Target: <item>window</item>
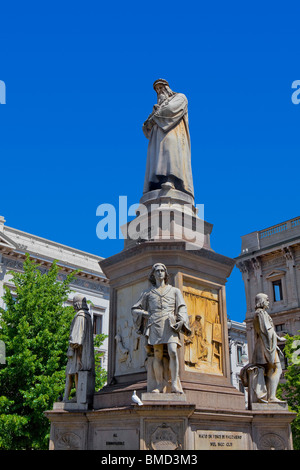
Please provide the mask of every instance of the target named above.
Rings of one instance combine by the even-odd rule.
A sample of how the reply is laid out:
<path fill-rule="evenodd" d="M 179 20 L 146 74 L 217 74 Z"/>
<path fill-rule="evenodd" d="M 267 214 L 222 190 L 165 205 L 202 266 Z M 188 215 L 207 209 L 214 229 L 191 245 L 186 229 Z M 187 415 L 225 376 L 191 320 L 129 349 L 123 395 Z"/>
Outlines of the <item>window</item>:
<path fill-rule="evenodd" d="M 276 332 L 286 331 L 285 330 L 285 324 L 277 324 L 279 325 L 275 325 L 275 328 Z"/>
<path fill-rule="evenodd" d="M 93 331 L 94 335 L 101 334 L 102 332 L 102 315 L 97 314 L 93 314 Z"/>
<path fill-rule="evenodd" d="M 277 280 L 272 282 L 273 288 L 273 292 L 274 302 L 280 301 L 283 300 L 282 287 L 282 285 L 281 280 Z"/>
<path fill-rule="evenodd" d="M 243 351 L 242 346 L 238 345 L 240 346 L 237 346 L 237 361 L 240 365 L 242 362 L 242 357 Z"/>

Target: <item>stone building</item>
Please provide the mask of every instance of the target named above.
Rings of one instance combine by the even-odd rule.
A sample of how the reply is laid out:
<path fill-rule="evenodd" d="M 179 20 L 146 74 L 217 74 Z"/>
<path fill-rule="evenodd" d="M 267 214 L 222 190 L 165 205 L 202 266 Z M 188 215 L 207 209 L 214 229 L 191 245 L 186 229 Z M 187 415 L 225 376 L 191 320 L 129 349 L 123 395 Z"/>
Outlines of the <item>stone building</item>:
<path fill-rule="evenodd" d="M 232 385 L 245 394 L 245 399 L 247 398 L 247 394 L 246 394 L 240 378 L 240 372 L 242 368 L 248 360 L 248 349 L 247 340 L 246 325 L 244 321 L 243 323 L 236 321 L 232 320 L 228 320 L 228 328 L 229 350 L 230 355 L 231 377 L 231 381 Z"/>
<path fill-rule="evenodd" d="M 261 291 L 269 296 L 270 304 L 269 313 L 272 317 L 278 335 L 282 336 L 287 333 L 291 335 L 297 334 L 300 329 L 300 216 L 270 227 L 242 236 L 242 246 L 241 253 L 237 258 L 237 266 L 241 271 L 245 287 L 247 309 L 245 318 L 248 339 L 249 357 L 250 359 L 253 349 L 254 336 L 252 323 L 255 307 L 255 295 Z M 287 368 L 283 357 L 282 362 L 283 369 Z"/>
<path fill-rule="evenodd" d="M 4 217 L 0 217 L 0 306 L 4 307 L 2 297 L 4 293 L 4 286 L 8 286 L 13 292 L 14 286 L 11 281 L 11 275 L 8 271 L 15 271 L 22 272 L 24 259 L 27 253 L 40 264 L 42 270 L 46 273 L 55 259 L 60 268 L 59 279 L 63 280 L 66 275 L 75 270 L 80 270 L 74 281 L 70 286 L 73 292 L 71 294 L 67 304 L 71 305 L 73 296 L 77 293 L 85 295 L 88 301 L 92 301 L 89 307 L 92 316 L 94 332 L 96 334 L 103 333 L 108 335 L 109 293 L 108 280 L 101 270 L 99 264 L 101 257 L 72 248 L 10 227 L 6 226 Z M 104 353 L 102 367 L 107 368 L 107 357 L 108 341 L 106 340 L 102 346 L 101 351 Z"/>

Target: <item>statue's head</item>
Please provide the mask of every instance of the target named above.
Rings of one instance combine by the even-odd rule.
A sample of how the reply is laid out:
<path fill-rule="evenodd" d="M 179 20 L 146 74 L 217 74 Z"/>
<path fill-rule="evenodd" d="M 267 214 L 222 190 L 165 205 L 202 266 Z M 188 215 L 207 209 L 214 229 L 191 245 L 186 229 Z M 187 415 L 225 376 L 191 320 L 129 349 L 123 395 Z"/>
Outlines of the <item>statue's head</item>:
<path fill-rule="evenodd" d="M 255 300 L 255 309 L 260 309 L 258 308 L 267 309 L 269 308 L 269 300 L 268 295 L 267 295 L 263 293 L 260 293 L 256 295 Z"/>
<path fill-rule="evenodd" d="M 153 87 L 157 94 L 158 100 L 158 104 L 160 104 L 166 99 L 175 94 L 174 93 L 171 89 L 170 90 L 169 83 L 164 79 L 158 79 L 153 83 Z"/>
<path fill-rule="evenodd" d="M 73 306 L 76 311 L 83 309 L 87 310 L 88 308 L 87 302 L 85 296 L 81 294 L 76 294 L 73 299 Z"/>
<path fill-rule="evenodd" d="M 167 285 L 168 283 L 169 277 L 167 269 L 165 265 L 161 263 L 157 263 L 153 265 L 151 271 L 149 275 L 149 281 L 150 281 L 152 285 L 156 285 L 156 280 L 162 277 Z"/>

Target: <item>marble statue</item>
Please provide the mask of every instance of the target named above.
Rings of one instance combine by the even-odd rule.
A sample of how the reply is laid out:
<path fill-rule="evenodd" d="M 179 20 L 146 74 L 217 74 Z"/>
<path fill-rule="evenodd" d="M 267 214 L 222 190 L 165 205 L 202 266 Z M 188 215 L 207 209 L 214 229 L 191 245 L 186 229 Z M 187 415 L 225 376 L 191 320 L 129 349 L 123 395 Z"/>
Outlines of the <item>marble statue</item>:
<path fill-rule="evenodd" d="M 255 313 L 253 321 L 253 325 L 255 333 L 255 342 L 251 362 L 244 367 L 241 372 L 241 378 L 244 386 L 248 386 L 249 390 L 250 402 L 267 403 L 284 403 L 275 396 L 282 371 L 279 354 L 283 354 L 277 344 L 278 341 L 285 343 L 286 339 L 277 335 L 275 329 L 272 318 L 267 312 L 269 305 L 269 299 L 267 295 L 263 293 L 258 293 L 255 299 Z"/>
<path fill-rule="evenodd" d="M 151 361 L 151 372 L 149 364 L 147 370 L 147 376 L 148 386 L 151 381 L 150 392 L 161 393 L 169 389 L 167 385 L 170 376 L 171 385 L 170 389 L 171 393 L 183 393 L 179 377 L 178 347 L 182 347 L 179 335 L 180 331 L 187 335 L 191 334 L 187 312 L 186 305 L 180 290 L 168 284 L 168 274 L 166 266 L 160 263 L 153 264 L 149 277 L 152 287 L 144 292 L 138 301 L 132 308 L 132 312 L 134 323 L 138 331 L 144 335 L 147 341 L 146 348 L 149 357 L 153 356 L 153 361 Z M 149 379 L 152 375 L 153 379 Z"/>
<path fill-rule="evenodd" d="M 163 79 L 159 79 L 154 82 L 153 87 L 157 94 L 157 104 L 154 105 L 153 110 L 143 125 L 143 131 L 147 139 L 149 139 L 144 187 L 143 193 L 163 187 L 167 189 L 174 188 L 187 193 L 193 196 L 194 192 L 191 165 L 191 154 L 190 139 L 188 117 L 188 102 L 186 96 L 180 93 L 176 93 L 171 90 L 167 81 Z"/>
<path fill-rule="evenodd" d="M 76 391 L 76 399 L 85 404 L 89 399 L 88 395 L 92 394 L 94 390 L 95 370 L 94 348 L 92 322 L 85 296 L 79 294 L 74 296 L 73 301 L 73 306 L 76 313 L 72 321 L 70 329 L 69 344 L 67 355 L 68 359 L 66 369 L 66 378 L 65 391 L 63 400 L 67 403 L 74 382 Z"/>

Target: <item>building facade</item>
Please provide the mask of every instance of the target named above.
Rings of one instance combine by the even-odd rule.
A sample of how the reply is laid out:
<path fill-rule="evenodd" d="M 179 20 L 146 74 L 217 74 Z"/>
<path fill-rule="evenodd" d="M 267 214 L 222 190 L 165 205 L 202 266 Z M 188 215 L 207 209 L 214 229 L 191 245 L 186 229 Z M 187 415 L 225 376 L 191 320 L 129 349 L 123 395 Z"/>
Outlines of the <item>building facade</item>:
<path fill-rule="evenodd" d="M 245 318 L 248 339 L 249 357 L 251 359 L 254 343 L 253 320 L 255 309 L 255 296 L 259 293 L 264 293 L 269 296 L 270 304 L 269 313 L 273 320 L 278 335 L 282 336 L 287 333 L 291 335 L 299 334 L 300 326 L 300 216 L 271 227 L 242 236 L 242 248 L 241 253 L 237 258 L 237 266 L 241 271 L 245 287 L 247 309 Z M 286 368 L 285 358 L 282 358 L 282 367 Z"/>
<path fill-rule="evenodd" d="M 244 321 L 243 323 L 232 320 L 228 320 L 228 328 L 229 350 L 230 355 L 231 377 L 231 381 L 232 385 L 245 394 L 245 399 L 247 398 L 247 394 L 246 394 L 240 378 L 240 371 L 248 361 L 248 350 L 247 339 L 246 324 Z"/>
<path fill-rule="evenodd" d="M 72 291 L 66 305 L 71 305 L 74 294 L 84 294 L 90 303 L 89 307 L 93 322 L 94 334 L 102 333 L 108 335 L 109 299 L 109 288 L 107 279 L 101 270 L 99 263 L 102 258 L 98 256 L 75 249 L 7 226 L 5 224 L 5 219 L 0 216 L 0 306 L 5 308 L 2 298 L 4 294 L 4 286 L 9 287 L 13 292 L 14 286 L 11 280 L 12 277 L 9 271 L 23 272 L 23 264 L 27 253 L 40 264 L 42 272 L 47 272 L 55 259 L 60 269 L 58 280 L 64 280 L 68 273 L 76 270 L 80 270 L 75 279 L 70 285 Z M 101 348 L 101 352 L 104 352 L 102 366 L 107 369 L 107 358 L 108 342 L 107 338 Z"/>

